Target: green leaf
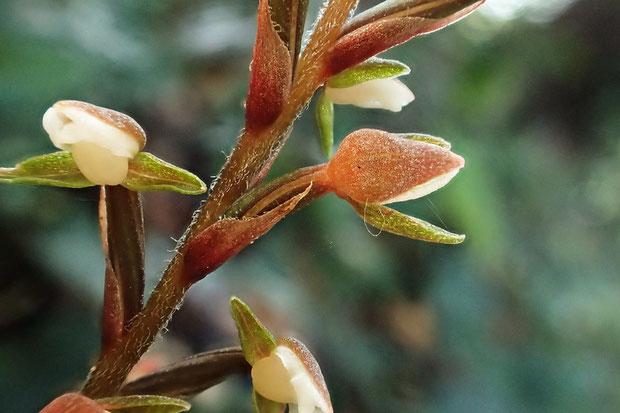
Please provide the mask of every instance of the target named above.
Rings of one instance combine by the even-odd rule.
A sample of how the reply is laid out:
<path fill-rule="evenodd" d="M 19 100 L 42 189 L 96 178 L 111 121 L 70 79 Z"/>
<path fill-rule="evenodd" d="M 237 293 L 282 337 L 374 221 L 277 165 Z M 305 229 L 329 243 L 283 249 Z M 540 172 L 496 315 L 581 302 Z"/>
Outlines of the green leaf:
<path fill-rule="evenodd" d="M 72 156 L 69 152 L 62 151 L 30 158 L 18 164 L 13 168 L 0 168 L 0 182 L 4 182 L 17 184 L 44 185 L 60 187 L 79 188 L 94 186 L 94 184 L 85 178 L 80 171 L 75 163 Z"/>
<path fill-rule="evenodd" d="M 116 186 L 102 186 L 99 212 L 100 216 L 100 226 L 106 261 L 106 279 L 104 293 L 102 347 L 103 351 L 113 348 L 122 338 L 130 321 L 142 308 L 145 272 L 144 267 L 144 228 L 142 207 L 140 197 L 138 193 L 118 185 Z"/>
<path fill-rule="evenodd" d="M 164 161 L 147 152 L 141 152 L 133 159 L 129 160 L 129 169 L 128 174 L 122 186 L 135 191 L 172 191 L 184 194 L 203 194 L 207 189 L 205 183 L 192 173 Z"/>
<path fill-rule="evenodd" d="M 95 400 L 101 407 L 113 413 L 176 413 L 186 411 L 190 409 L 190 404 L 182 400 L 161 396 L 145 396 L 136 395 L 132 396 L 112 397 Z"/>
<path fill-rule="evenodd" d="M 343 88 L 350 87 L 355 85 L 373 80 L 380 79 L 393 78 L 410 73 L 410 68 L 403 63 L 395 60 L 390 60 L 373 57 L 330 78 L 327 83 L 328 86 L 334 88 Z"/>
<path fill-rule="evenodd" d="M 447 150 L 451 149 L 451 144 L 447 141 L 441 138 L 425 134 L 413 133 L 397 133 L 396 135 L 402 138 L 433 144 L 441 147 Z"/>
<path fill-rule="evenodd" d="M 351 199 L 347 199 L 358 214 L 362 217 L 364 221 L 381 230 L 414 239 L 437 243 L 448 244 L 458 244 L 464 241 L 466 235 L 455 234 L 422 220 L 409 216 L 387 207 L 379 205 L 361 203 Z"/>
<path fill-rule="evenodd" d="M 286 408 L 286 404 L 281 403 L 270 400 L 265 398 L 259 394 L 254 390 L 252 396 L 253 405 L 255 413 L 283 413 Z"/>
<path fill-rule="evenodd" d="M 240 341 L 246 360 L 252 365 L 260 359 L 269 356 L 276 346 L 275 340 L 272 335 L 253 314 L 247 305 L 237 298 L 232 296 L 230 304 L 232 315 L 238 330 Z"/>
<path fill-rule="evenodd" d="M 173 364 L 155 372 L 139 378 L 124 385 L 120 390 L 120 394 L 134 395 L 139 394 L 154 394 L 175 397 L 188 397 L 201 392 L 221 382 L 230 375 L 240 373 L 249 373 L 250 367 L 240 347 L 220 349 L 198 354 L 180 362 Z"/>
<path fill-rule="evenodd" d="M 331 155 L 334 139 L 333 135 L 334 111 L 333 103 L 326 98 L 324 90 L 319 95 L 316 105 L 316 119 L 319 132 L 319 141 L 321 149 L 325 157 L 329 158 Z"/>

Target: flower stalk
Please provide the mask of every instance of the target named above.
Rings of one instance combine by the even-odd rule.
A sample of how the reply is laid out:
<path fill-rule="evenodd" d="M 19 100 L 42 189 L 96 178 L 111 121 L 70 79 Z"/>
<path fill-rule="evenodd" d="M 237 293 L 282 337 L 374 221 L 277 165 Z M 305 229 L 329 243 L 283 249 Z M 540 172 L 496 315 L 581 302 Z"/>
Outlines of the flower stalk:
<path fill-rule="evenodd" d="M 329 0 L 312 36 L 297 65 L 296 74 L 290 93 L 281 113 L 271 126 L 259 131 L 242 131 L 240 138 L 230 157 L 223 167 L 213 188 L 206 201 L 182 239 L 175 255 L 142 311 L 135 317 L 121 343 L 113 351 L 103 354 L 91 371 L 82 393 L 90 397 L 103 397 L 116 394 L 133 366 L 152 343 L 159 332 L 167 323 L 175 309 L 181 304 L 185 293 L 190 286 L 177 281 L 185 278 L 184 256 L 187 252 L 188 242 L 219 219 L 237 199 L 259 182 L 255 180 L 263 171 L 264 166 L 269 164 L 270 156 L 283 145 L 293 122 L 311 98 L 315 90 L 323 84 L 327 78 L 325 66 L 329 51 L 336 40 L 350 12 L 356 4 L 357 0 Z"/>
<path fill-rule="evenodd" d="M 349 20 L 358 0 L 326 0 L 305 49 L 300 53 L 308 0 L 259 0 L 257 29 L 246 104 L 245 125 L 232 152 L 219 173 L 203 206 L 195 213 L 161 279 L 144 306 L 144 230 L 139 191 L 172 191 L 185 194 L 202 194 L 207 187 L 197 176 L 141 150 L 146 142 L 146 133 L 134 119 L 120 112 L 79 101 L 58 101 L 43 115 L 43 126 L 60 152 L 33 157 L 8 168 L 0 168 L 0 182 L 78 188 L 101 185 L 100 225 L 106 264 L 101 353 L 80 394 L 68 394 L 51 403 L 43 412 L 53 413 L 82 407 L 81 411 L 121 410 L 183 412 L 190 406 L 184 401 L 157 396 L 119 395 L 128 374 L 166 325 L 174 311 L 180 306 L 188 289 L 265 233 L 286 216 L 330 192 L 349 202 L 365 222 L 385 231 L 415 239 L 450 244 L 462 242 L 465 238 L 382 205 L 419 198 L 445 186 L 465 164 L 463 158 L 451 152 L 449 142 L 428 135 L 391 133 L 370 129 L 357 130 L 346 137 L 329 163 L 302 168 L 259 186 L 291 133 L 293 124 L 318 89 L 323 87 L 316 112 L 322 150 L 328 159 L 333 145 L 334 103 L 398 111 L 413 100 L 413 93 L 395 77 L 411 72 L 404 63 L 373 57 L 379 53 L 416 36 L 438 30 L 458 20 L 482 4 L 485 0 L 388 0 Z M 234 298 L 231 305 L 245 359 L 253 366 L 254 406 L 259 413 L 283 412 L 289 403 L 289 411 L 333 413 L 331 402 L 319 366 L 305 346 L 293 338 L 275 339 L 254 317 L 246 305 Z M 235 368 L 248 368 L 239 362 L 239 350 L 233 350 L 230 364 L 218 355 L 205 356 L 199 362 L 218 366 L 208 377 L 195 375 L 196 359 L 153 377 L 171 380 L 189 373 L 191 383 L 175 383 L 182 396 L 208 387 Z"/>

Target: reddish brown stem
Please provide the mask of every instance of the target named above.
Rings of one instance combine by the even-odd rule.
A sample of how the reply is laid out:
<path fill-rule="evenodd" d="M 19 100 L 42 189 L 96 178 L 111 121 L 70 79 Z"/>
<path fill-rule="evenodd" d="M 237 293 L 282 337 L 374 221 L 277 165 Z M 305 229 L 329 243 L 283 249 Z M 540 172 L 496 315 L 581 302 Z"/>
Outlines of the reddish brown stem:
<path fill-rule="evenodd" d="M 116 394 L 129 372 L 168 321 L 174 311 L 181 303 L 187 288 L 179 284 L 178 280 L 183 280 L 183 258 L 186 251 L 187 241 L 218 220 L 230 207 L 239 198 L 257 183 L 257 178 L 272 159 L 271 155 L 282 147 L 293 122 L 311 98 L 315 90 L 325 82 L 325 64 L 327 56 L 351 10 L 358 0 L 330 0 L 297 66 L 295 80 L 283 111 L 271 126 L 258 132 L 243 131 L 238 143 L 222 171 L 207 200 L 194 221 L 188 229 L 175 257 L 166 270 L 160 282 L 152 294 L 143 310 L 135 317 L 123 339 L 114 350 L 103 354 L 93 368 L 82 392 L 92 398 L 104 397 Z"/>

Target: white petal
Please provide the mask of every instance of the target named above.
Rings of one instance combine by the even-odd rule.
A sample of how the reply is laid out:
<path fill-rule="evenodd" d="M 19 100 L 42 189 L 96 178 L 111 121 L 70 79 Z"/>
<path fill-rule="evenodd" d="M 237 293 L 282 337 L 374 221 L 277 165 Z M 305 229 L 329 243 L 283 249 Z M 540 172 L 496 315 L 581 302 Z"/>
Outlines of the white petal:
<path fill-rule="evenodd" d="M 295 391 L 290 381 L 290 375 L 280 357 L 273 354 L 261 359 L 256 362 L 251 370 L 251 374 L 255 390 L 265 398 L 282 403 L 296 403 L 297 399 Z"/>
<path fill-rule="evenodd" d="M 136 139 L 123 131 L 78 108 L 69 106 L 52 106 L 45 113 L 43 117 L 43 126 L 49 135 L 52 143 L 61 150 L 71 150 L 71 145 L 80 142 L 91 142 L 107 149 L 115 155 L 133 158 L 140 151 L 140 146 Z"/>
<path fill-rule="evenodd" d="M 417 186 L 406 192 L 388 200 L 381 202 L 381 204 L 387 204 L 395 202 L 400 202 L 419 198 L 429 194 L 439 189 L 444 186 L 459 172 L 460 168 L 456 168 L 442 175 L 436 177 L 422 184 Z"/>
<path fill-rule="evenodd" d="M 353 86 L 345 88 L 333 88 L 326 86 L 325 90 L 326 96 L 329 100 L 336 104 L 350 104 L 365 108 L 378 108 L 398 112 L 406 105 L 414 100 L 414 95 L 408 87 L 398 80 L 393 78 L 387 79 L 376 79 Z"/>
<path fill-rule="evenodd" d="M 128 158 L 123 156 L 118 156 L 114 154 L 109 150 L 91 142 L 80 142 L 72 145 L 72 155 L 78 167 L 82 173 L 88 180 L 97 185 L 120 185 L 125 179 L 128 172 Z"/>
<path fill-rule="evenodd" d="M 278 346 L 271 355 L 256 362 L 253 367 L 251 373 L 255 390 L 265 398 L 278 402 L 296 404 L 299 413 L 314 413 L 317 408 L 321 412 L 328 412 L 329 410 L 314 381 L 297 355 L 292 350 L 285 346 Z"/>

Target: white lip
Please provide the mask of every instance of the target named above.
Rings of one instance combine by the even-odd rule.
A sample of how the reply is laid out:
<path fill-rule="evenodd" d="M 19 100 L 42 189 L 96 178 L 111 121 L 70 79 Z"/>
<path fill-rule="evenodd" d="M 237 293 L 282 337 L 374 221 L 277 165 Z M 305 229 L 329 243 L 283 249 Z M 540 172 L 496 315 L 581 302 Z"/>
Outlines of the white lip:
<path fill-rule="evenodd" d="M 285 346 L 279 345 L 269 356 L 259 360 L 254 365 L 251 373 L 255 390 L 265 398 L 282 403 L 290 403 L 296 405 L 290 407 L 291 411 L 295 410 L 301 413 L 312 413 L 319 412 L 326 413 L 331 411 L 328 407 L 313 379 L 295 352 Z"/>
<path fill-rule="evenodd" d="M 460 168 L 456 168 L 442 175 L 436 177 L 424 183 L 419 185 L 404 193 L 380 203 L 381 204 L 386 204 L 411 200 L 423 197 L 443 187 L 459 172 Z"/>
<path fill-rule="evenodd" d="M 57 148 L 71 152 L 78 168 L 87 179 L 96 185 L 117 185 L 122 183 L 128 174 L 128 159 L 133 158 L 140 151 L 140 144 L 135 137 L 105 122 L 80 108 L 56 104 L 49 108 L 44 114 L 42 123 L 52 142 Z"/>
<path fill-rule="evenodd" d="M 377 79 L 355 85 L 350 87 L 340 88 L 325 87 L 325 92 L 327 99 L 336 104 L 350 104 L 365 108 L 376 108 L 389 110 L 395 112 L 401 111 L 402 107 L 406 105 L 414 100 L 414 95 L 408 87 L 398 80 L 393 78 L 387 79 Z"/>

